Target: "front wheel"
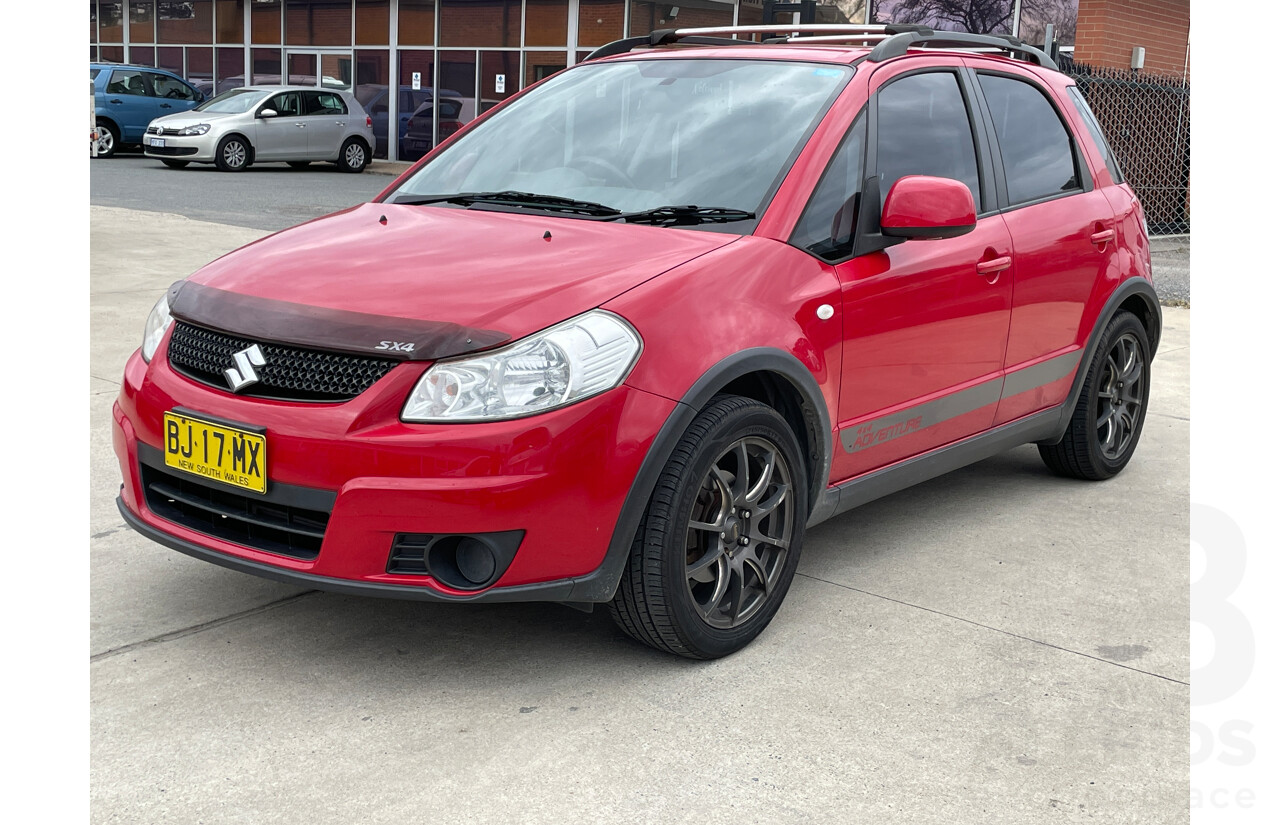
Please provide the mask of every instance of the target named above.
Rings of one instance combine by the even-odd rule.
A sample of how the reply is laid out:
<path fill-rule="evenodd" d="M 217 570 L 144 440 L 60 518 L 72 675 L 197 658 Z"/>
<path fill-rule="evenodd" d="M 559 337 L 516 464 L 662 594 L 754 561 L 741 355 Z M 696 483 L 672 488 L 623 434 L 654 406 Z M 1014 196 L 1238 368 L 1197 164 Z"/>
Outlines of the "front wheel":
<path fill-rule="evenodd" d="M 368 153 L 364 143 L 357 139 L 351 137 L 342 145 L 337 163 L 338 167 L 344 172 L 359 173 L 363 171 L 368 162 Z"/>
<path fill-rule="evenodd" d="M 1088 480 L 1104 480 L 1115 476 L 1127 465 L 1138 443 L 1144 423 L 1149 395 L 1150 344 L 1145 329 L 1134 314 L 1122 310 L 1108 324 L 1093 358 L 1067 431 L 1057 444 L 1039 446 L 1040 455 L 1050 469 L 1059 475 Z"/>
<path fill-rule="evenodd" d="M 694 659 L 716 659 L 741 649 L 763 631 L 778 610 L 792 581 L 799 557 L 807 514 L 807 488 L 800 448 L 794 433 L 777 411 L 755 400 L 733 396 L 719 396 L 697 416 L 678 444 L 661 475 L 633 543 L 631 555 L 609 610 L 614 621 L 630 636 L 657 649 Z"/>
<path fill-rule="evenodd" d="M 250 149 L 248 143 L 241 137 L 234 135 L 225 137 L 219 142 L 215 155 L 215 163 L 218 169 L 225 172 L 238 172 L 247 167 L 250 155 Z"/>

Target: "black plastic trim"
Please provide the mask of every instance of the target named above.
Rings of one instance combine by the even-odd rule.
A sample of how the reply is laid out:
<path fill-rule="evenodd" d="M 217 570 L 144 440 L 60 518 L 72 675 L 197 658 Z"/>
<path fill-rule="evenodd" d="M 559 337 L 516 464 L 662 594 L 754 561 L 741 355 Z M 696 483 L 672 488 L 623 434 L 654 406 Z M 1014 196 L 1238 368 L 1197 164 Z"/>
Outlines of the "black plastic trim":
<path fill-rule="evenodd" d="M 186 481 L 217 491 L 243 494 L 254 499 L 284 506 L 316 511 L 331 512 L 336 501 L 337 492 L 286 484 L 269 479 L 266 493 L 262 494 L 209 480 L 197 475 L 182 472 L 166 465 L 163 451 L 139 441 L 137 445 L 138 462 L 166 473 L 182 477 Z M 201 414 L 195 414 L 190 416 L 220 423 L 225 420 Z M 228 422 L 229 426 L 254 431 L 253 427 Z M 182 415 L 189 415 L 188 411 L 182 411 Z"/>
<path fill-rule="evenodd" d="M 873 48 L 869 57 L 871 62 L 880 62 L 907 55 L 909 49 L 927 46 L 935 48 L 995 48 L 1015 54 L 1025 55 L 1025 59 L 1043 68 L 1059 71 L 1058 65 L 1048 54 L 1009 35 L 986 35 L 961 32 L 915 32 L 899 33 L 882 41 Z"/>
<path fill-rule="evenodd" d="M 1162 327 L 1162 314 L 1158 297 L 1152 284 L 1139 276 L 1134 276 L 1119 284 L 1102 309 L 1082 353 L 1080 364 L 1066 401 L 1058 411 L 1059 419 L 1052 433 L 1037 443 L 1050 444 L 1057 443 L 1065 433 L 1087 376 L 1088 370 L 1105 329 L 1122 304 L 1131 297 L 1137 296 L 1142 298 L 1154 323 L 1154 329 L 1148 329 L 1150 349 L 1153 357 L 1158 348 Z"/>
<path fill-rule="evenodd" d="M 727 357 L 706 371 L 685 394 L 659 430 L 625 499 L 603 560 L 595 571 L 576 580 L 570 595 L 563 601 L 606 602 L 612 599 L 630 554 L 633 540 L 658 479 L 679 440 L 702 408 L 725 386 L 736 379 L 754 372 L 771 372 L 788 380 L 802 396 L 806 425 L 818 441 L 811 482 L 811 524 L 829 477 L 833 448 L 832 425 L 820 387 L 810 371 L 795 356 L 778 349 L 761 347 L 745 350 Z M 810 452 L 804 440 L 801 449 Z"/>
<path fill-rule="evenodd" d="M 492 589 L 469 595 L 446 594 L 427 587 L 349 581 L 303 573 L 230 556 L 186 541 L 150 526 L 129 510 L 122 499 L 117 496 L 117 506 L 126 523 L 143 536 L 179 552 L 226 568 L 294 586 L 350 595 L 441 602 L 488 602 L 563 601 L 574 588 L 575 579 L 566 579 Z"/>

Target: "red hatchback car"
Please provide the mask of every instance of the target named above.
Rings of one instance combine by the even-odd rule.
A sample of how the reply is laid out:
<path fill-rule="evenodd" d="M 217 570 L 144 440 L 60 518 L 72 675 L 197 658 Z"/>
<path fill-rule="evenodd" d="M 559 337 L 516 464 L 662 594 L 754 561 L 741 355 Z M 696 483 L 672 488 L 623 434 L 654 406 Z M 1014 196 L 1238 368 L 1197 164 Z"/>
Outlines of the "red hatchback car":
<path fill-rule="evenodd" d="M 215 261 L 170 289 L 149 316 L 142 348 L 129 359 L 114 414 L 114 443 L 124 479 L 118 506 L 135 530 L 171 548 L 234 569 L 303 586 L 355 594 L 461 602 L 537 600 L 607 606 L 621 628 L 639 641 L 682 656 L 711 659 L 741 649 L 773 619 L 793 578 L 806 528 L 869 501 L 1020 444 L 1035 442 L 1054 473 L 1105 480 L 1127 465 L 1141 436 L 1161 322 L 1143 213 L 1082 97 L 1046 55 L 1013 39 L 931 32 L 923 27 L 788 26 L 806 31 L 754 44 L 759 29 L 665 31 L 612 44 L 476 119 L 370 202 L 267 237 Z"/>

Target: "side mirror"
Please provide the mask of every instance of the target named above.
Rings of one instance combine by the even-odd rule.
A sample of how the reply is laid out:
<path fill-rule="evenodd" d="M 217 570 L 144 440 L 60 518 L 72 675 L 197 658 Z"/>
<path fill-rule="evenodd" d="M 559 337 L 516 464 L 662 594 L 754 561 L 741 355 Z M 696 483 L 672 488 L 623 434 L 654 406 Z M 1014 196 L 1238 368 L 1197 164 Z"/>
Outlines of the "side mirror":
<path fill-rule="evenodd" d="M 276 110 L 270 109 L 263 109 L 258 113 L 258 117 L 263 118 L 275 118 L 278 114 Z"/>
<path fill-rule="evenodd" d="M 894 183 L 887 196 L 881 214 L 881 231 L 884 236 L 907 239 L 936 239 L 957 237 L 972 231 L 976 225 L 976 209 L 971 191 L 965 184 L 953 179 L 916 175 L 902 177 Z"/>

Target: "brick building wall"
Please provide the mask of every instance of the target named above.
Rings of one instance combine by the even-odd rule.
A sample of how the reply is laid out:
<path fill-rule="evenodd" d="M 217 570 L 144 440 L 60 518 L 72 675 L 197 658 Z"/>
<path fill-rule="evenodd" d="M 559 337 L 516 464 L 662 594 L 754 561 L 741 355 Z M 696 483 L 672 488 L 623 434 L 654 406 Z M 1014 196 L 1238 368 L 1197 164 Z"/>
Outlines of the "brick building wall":
<path fill-rule="evenodd" d="M 1096 66 L 1123 69 L 1129 69 L 1133 48 L 1139 46 L 1146 48 L 1145 71 L 1164 74 L 1181 75 L 1187 68 L 1190 17 L 1188 0 L 1080 0 L 1074 55 L 1074 60 Z"/>

